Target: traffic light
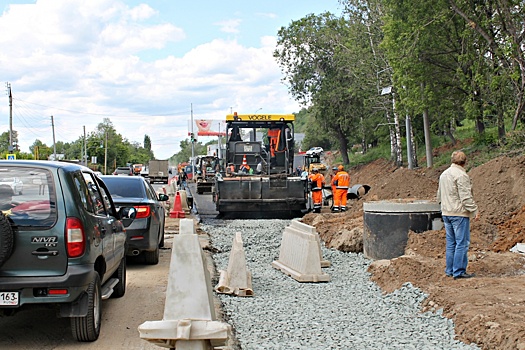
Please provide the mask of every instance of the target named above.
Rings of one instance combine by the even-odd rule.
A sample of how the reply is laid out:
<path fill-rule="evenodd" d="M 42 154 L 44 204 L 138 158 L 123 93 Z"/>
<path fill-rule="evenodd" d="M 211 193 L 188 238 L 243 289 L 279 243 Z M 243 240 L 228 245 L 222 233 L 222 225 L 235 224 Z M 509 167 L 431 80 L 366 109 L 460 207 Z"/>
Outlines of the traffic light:
<path fill-rule="evenodd" d="M 190 139 L 191 143 L 194 143 L 195 141 L 194 133 L 190 133 Z"/>

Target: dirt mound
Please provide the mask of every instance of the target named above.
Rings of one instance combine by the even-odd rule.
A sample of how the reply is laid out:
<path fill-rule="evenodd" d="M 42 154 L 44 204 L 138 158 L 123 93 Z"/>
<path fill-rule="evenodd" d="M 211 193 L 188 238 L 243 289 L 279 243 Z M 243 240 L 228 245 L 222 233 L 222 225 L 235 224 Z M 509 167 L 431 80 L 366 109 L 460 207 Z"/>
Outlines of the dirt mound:
<path fill-rule="evenodd" d="M 374 262 L 370 268 L 373 280 L 387 293 L 399 288 L 407 281 L 425 291 L 429 296 L 424 305 L 424 311 L 443 309 L 444 315 L 454 320 L 458 339 L 466 343 L 474 342 L 484 349 L 525 349 L 525 296 L 523 292 L 525 268 L 525 257 L 521 254 L 508 252 L 517 243 L 525 243 L 525 155 L 516 158 L 500 157 L 473 169 L 469 173 L 473 183 L 474 198 L 480 209 L 480 220 L 471 222 L 471 244 L 469 252 L 469 272 L 475 273 L 477 277 L 466 280 L 454 280 L 445 276 L 445 230 L 429 231 L 418 234 L 409 232 L 405 255 L 394 259 Z M 432 169 L 415 169 L 396 168 L 392 163 L 385 160 L 378 160 L 369 164 L 350 169 L 351 183 L 371 185 L 370 191 L 361 198 L 349 202 L 347 213 L 331 214 L 326 207 L 321 214 L 307 214 L 302 221 L 315 226 L 327 246 L 345 251 L 362 251 L 363 215 L 362 202 L 395 199 L 435 199 L 439 176 L 448 166 Z"/>

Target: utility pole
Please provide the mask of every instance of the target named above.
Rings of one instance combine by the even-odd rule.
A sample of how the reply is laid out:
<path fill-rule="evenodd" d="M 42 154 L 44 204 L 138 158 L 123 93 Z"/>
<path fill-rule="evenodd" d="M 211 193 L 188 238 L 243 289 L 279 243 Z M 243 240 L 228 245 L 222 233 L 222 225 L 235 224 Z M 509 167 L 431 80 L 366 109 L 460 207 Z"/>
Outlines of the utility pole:
<path fill-rule="evenodd" d="M 194 160 L 195 157 L 194 152 L 195 152 L 194 148 L 195 136 L 194 138 L 193 119 L 193 110 L 192 103 L 190 104 L 191 112 L 191 127 L 190 125 L 191 130 L 191 132 L 190 130 L 192 136 L 191 139 L 191 154 L 192 158 L 190 163 L 192 166 L 192 178 L 194 182 L 195 180 L 195 174 L 194 167 L 195 169 Z"/>
<path fill-rule="evenodd" d="M 104 175 L 107 175 L 107 147 L 108 137 L 108 133 L 106 129 L 105 134 L 105 156 L 104 171 Z"/>
<path fill-rule="evenodd" d="M 85 126 L 83 126 L 84 138 L 84 164 L 87 168 L 88 165 L 87 154 L 87 146 L 86 131 Z"/>
<path fill-rule="evenodd" d="M 56 147 L 55 136 L 54 123 L 54 119 L 52 115 L 51 117 L 52 130 L 53 138 L 53 160 L 56 161 Z"/>
<path fill-rule="evenodd" d="M 8 88 L 9 104 L 10 115 L 9 124 L 9 141 L 8 150 L 9 152 L 13 152 L 13 138 L 12 119 L 12 96 L 11 85 L 8 81 L 6 84 L 7 90 Z"/>
<path fill-rule="evenodd" d="M 218 132 L 219 130 L 218 137 L 218 143 L 217 156 L 220 160 L 221 158 L 221 127 L 221 123 L 219 120 L 218 125 Z"/>

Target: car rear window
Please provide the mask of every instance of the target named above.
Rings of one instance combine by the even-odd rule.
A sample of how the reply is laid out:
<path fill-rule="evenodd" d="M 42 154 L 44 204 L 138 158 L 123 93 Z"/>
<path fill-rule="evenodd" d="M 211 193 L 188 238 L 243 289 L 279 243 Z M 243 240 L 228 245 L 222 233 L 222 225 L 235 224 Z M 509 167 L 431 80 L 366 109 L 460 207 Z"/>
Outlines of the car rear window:
<path fill-rule="evenodd" d="M 53 179 L 51 172 L 44 169 L 28 167 L 24 167 L 0 166 L 0 210 L 15 224 L 20 227 L 28 226 L 37 227 L 48 227 L 54 225 L 57 219 L 56 196 Z"/>
<path fill-rule="evenodd" d="M 106 178 L 102 179 L 108 188 L 111 195 L 113 199 L 120 198 L 145 198 L 144 187 L 141 181 L 123 181 L 128 178 L 124 177 Z"/>

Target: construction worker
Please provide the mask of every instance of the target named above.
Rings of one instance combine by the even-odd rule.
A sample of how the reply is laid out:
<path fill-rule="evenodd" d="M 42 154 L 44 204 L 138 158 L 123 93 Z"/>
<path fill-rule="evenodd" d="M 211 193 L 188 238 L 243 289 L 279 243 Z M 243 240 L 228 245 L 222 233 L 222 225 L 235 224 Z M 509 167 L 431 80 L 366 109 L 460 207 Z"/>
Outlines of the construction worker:
<path fill-rule="evenodd" d="M 239 169 L 239 171 L 243 173 L 248 174 L 250 173 L 251 167 L 247 164 L 242 164 Z M 252 173 L 253 175 L 253 171 L 252 169 Z"/>
<path fill-rule="evenodd" d="M 349 174 L 345 171 L 343 165 L 338 165 L 338 171 L 333 180 L 333 185 L 335 185 L 334 205 L 332 209 L 332 212 L 346 211 L 347 197 L 348 190 L 350 183 L 350 178 Z"/>
<path fill-rule="evenodd" d="M 335 195 L 336 186 L 334 184 L 335 177 L 337 173 L 338 169 L 335 165 L 333 168 L 332 166 L 332 174 L 330 175 L 331 179 L 331 183 L 332 193 L 334 197 Z"/>
<path fill-rule="evenodd" d="M 226 171 L 226 175 L 229 177 L 233 177 L 235 172 L 235 167 L 233 163 L 229 163 L 227 168 Z"/>
<path fill-rule="evenodd" d="M 301 174 L 301 180 L 307 180 L 308 178 L 308 172 L 305 166 L 303 166 Z"/>
<path fill-rule="evenodd" d="M 322 197 L 322 191 L 324 184 L 325 179 L 323 175 L 319 171 L 315 166 L 312 170 L 312 174 L 308 176 L 311 186 L 312 197 L 313 205 L 313 210 L 316 214 L 321 212 L 322 202 L 323 198 Z"/>
<path fill-rule="evenodd" d="M 270 128 L 268 131 L 270 154 L 271 158 L 270 159 L 270 165 L 274 165 L 275 161 L 276 153 L 278 149 L 278 144 L 280 136 L 280 129 L 276 128 Z"/>

